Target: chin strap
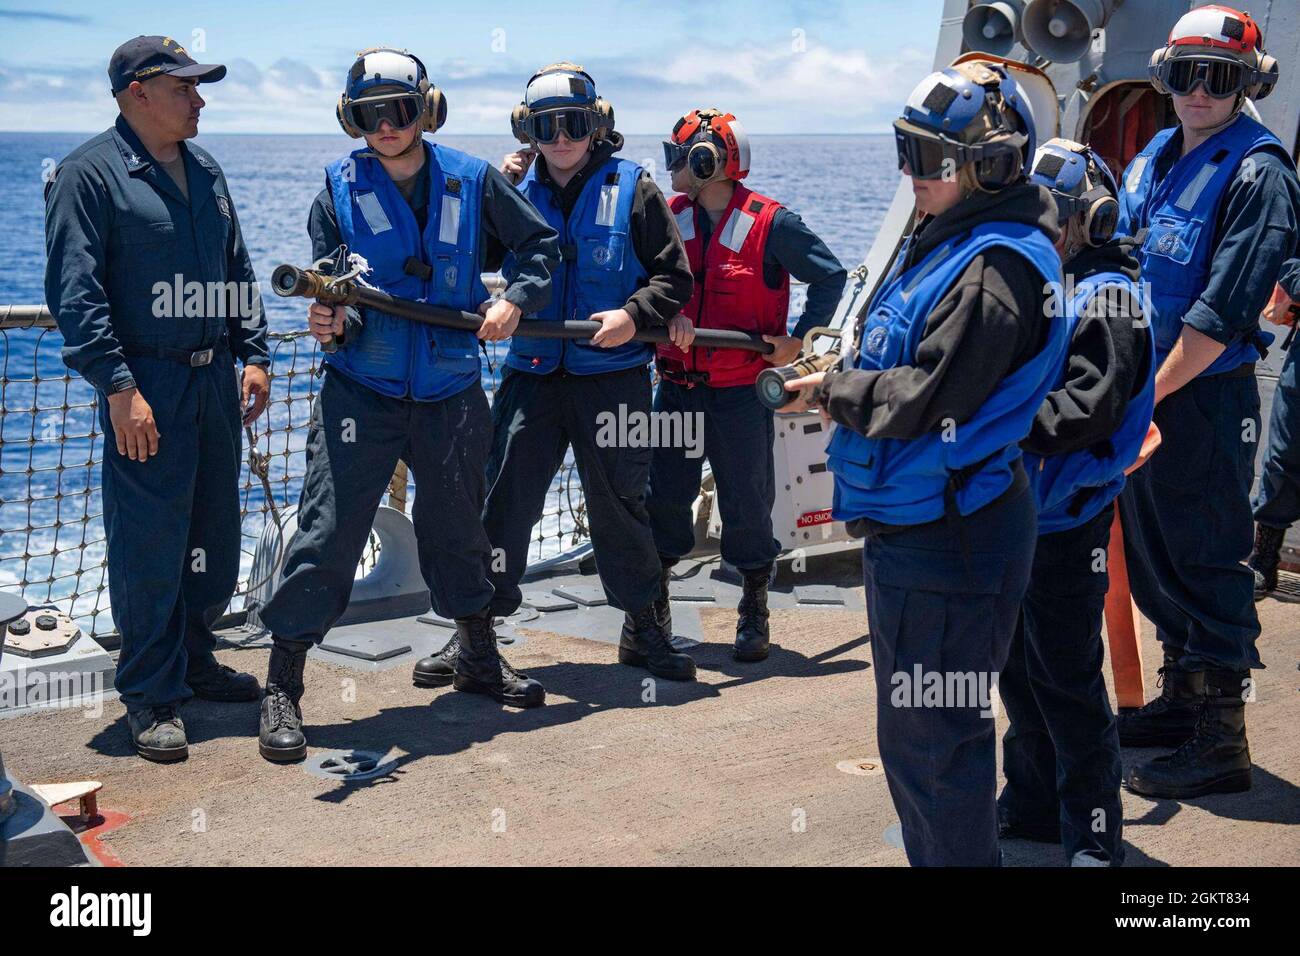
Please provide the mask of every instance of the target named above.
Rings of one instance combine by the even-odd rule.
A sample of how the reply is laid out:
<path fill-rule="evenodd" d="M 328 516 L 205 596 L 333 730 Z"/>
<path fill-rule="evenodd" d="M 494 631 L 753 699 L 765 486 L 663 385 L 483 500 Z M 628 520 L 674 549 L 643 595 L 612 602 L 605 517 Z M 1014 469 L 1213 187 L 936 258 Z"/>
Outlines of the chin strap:
<path fill-rule="evenodd" d="M 689 170 L 687 170 L 689 181 L 687 192 L 688 197 L 692 202 L 696 201 L 703 189 L 712 184 L 726 179 L 725 172 L 721 167 L 715 170 L 714 175 L 707 180 L 702 181 L 691 175 Z"/>

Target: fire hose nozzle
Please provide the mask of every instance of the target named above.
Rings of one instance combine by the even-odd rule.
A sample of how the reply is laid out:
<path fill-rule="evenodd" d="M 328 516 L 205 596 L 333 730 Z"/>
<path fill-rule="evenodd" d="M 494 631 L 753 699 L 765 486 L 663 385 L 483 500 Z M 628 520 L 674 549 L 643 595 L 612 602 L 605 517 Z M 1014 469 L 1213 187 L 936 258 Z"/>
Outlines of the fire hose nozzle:
<path fill-rule="evenodd" d="M 755 386 L 760 401 L 767 407 L 778 411 L 793 402 L 801 393 L 786 390 L 786 383 L 803 377 L 830 369 L 840 360 L 839 345 L 819 354 L 812 353 L 812 344 L 818 338 L 833 338 L 838 341 L 841 337 L 838 331 L 827 328 L 816 328 L 809 331 L 804 339 L 804 350 L 808 353 L 790 364 L 765 369 L 759 373 Z"/>

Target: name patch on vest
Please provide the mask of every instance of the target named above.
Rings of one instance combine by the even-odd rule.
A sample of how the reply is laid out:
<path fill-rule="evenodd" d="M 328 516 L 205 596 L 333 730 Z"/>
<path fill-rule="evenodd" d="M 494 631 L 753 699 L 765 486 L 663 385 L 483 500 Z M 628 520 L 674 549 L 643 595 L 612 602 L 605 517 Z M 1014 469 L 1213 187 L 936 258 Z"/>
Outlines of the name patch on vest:
<path fill-rule="evenodd" d="M 393 228 L 379 200 L 373 192 L 358 193 L 355 198 L 356 204 L 363 216 L 372 234 L 377 235 Z"/>
<path fill-rule="evenodd" d="M 1144 173 L 1150 157 L 1144 156 L 1139 156 L 1134 162 L 1128 176 L 1126 183 L 1126 188 L 1129 193 L 1135 193 L 1140 185 Z"/>
<path fill-rule="evenodd" d="M 1203 165 L 1193 180 L 1183 191 L 1175 203 L 1178 208 L 1189 211 L 1194 207 L 1204 189 L 1216 173 L 1218 168 L 1215 164 L 1208 163 Z"/>
<path fill-rule="evenodd" d="M 688 205 L 674 215 L 680 235 L 683 241 L 689 241 L 694 239 L 696 234 L 695 225 L 694 208 Z"/>
<path fill-rule="evenodd" d="M 619 193 L 618 183 L 602 185 L 600 192 L 596 215 L 595 224 L 604 227 L 610 227 L 614 225 Z"/>
<path fill-rule="evenodd" d="M 442 197 L 439 230 L 439 241 L 445 243 L 454 245 L 458 243 L 461 201 L 459 197 L 445 193 Z"/>
<path fill-rule="evenodd" d="M 737 210 L 733 210 L 724 227 L 719 237 L 719 242 L 733 252 L 738 253 L 742 247 L 749 232 L 755 222 L 754 218 Z"/>

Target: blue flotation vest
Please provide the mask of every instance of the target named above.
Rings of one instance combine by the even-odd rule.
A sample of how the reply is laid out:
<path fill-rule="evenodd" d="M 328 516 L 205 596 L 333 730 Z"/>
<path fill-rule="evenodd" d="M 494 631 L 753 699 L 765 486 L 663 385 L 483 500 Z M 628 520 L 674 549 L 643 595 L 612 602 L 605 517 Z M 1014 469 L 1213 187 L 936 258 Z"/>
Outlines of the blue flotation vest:
<path fill-rule="evenodd" d="M 587 320 L 595 312 L 622 308 L 647 276 L 633 248 L 628 226 L 642 167 L 629 161 L 610 157 L 588 178 L 567 221 L 550 188 L 536 179 L 536 165 L 519 185 L 522 192 L 560 237 L 561 260 L 552 274 L 552 297 L 546 308 L 533 315 L 524 316 L 523 322 L 542 321 Z M 506 364 L 516 369 L 545 375 L 561 366 L 575 374 L 595 374 L 646 365 L 654 355 L 652 345 L 631 341 L 610 349 L 596 347 L 584 341 L 519 337 L 512 338 Z"/>
<path fill-rule="evenodd" d="M 1025 452 L 1025 466 L 1038 503 L 1040 536 L 1080 526 L 1095 517 L 1119 495 L 1125 483 L 1124 470 L 1138 458 L 1152 417 L 1155 389 L 1155 361 L 1149 356 L 1146 377 L 1140 392 L 1129 401 L 1119 427 L 1108 441 L 1097 447 L 1047 457 Z M 1136 282 L 1121 272 L 1093 274 L 1079 282 L 1066 306 L 1067 340 L 1072 339 L 1080 317 L 1085 314 L 1095 295 L 1116 295 L 1116 301 L 1140 302 L 1140 292 Z M 1052 388 L 1057 390 L 1064 384 L 1068 363 L 1068 355 Z M 1145 325 L 1149 349 L 1153 340 L 1148 321 Z"/>
<path fill-rule="evenodd" d="M 1022 456 L 1018 443 L 1028 434 L 1036 411 L 1058 373 L 1068 341 L 1060 302 L 1061 266 L 1056 249 L 1040 229 L 1027 225 L 992 221 L 940 245 L 905 272 L 898 272 L 907 250 L 900 250 L 894 269 L 876 292 L 862 327 L 853 367 L 865 370 L 883 370 L 916 364 L 916 353 L 928 316 L 975 258 L 992 246 L 1006 247 L 1027 259 L 1051 289 L 1053 303 L 1049 339 L 1037 355 L 1003 379 L 972 419 L 913 439 L 868 438 L 842 425 L 835 425 L 828 446 L 828 464 L 835 477 L 832 516 L 837 520 L 869 519 L 892 525 L 922 524 L 952 513 L 949 505 L 965 517 L 1002 495 L 1013 483 L 1015 462 Z"/>
<path fill-rule="evenodd" d="M 1245 114 L 1176 161 L 1161 181 L 1155 181 L 1160 156 L 1179 128 L 1162 129 L 1132 161 L 1124 175 L 1117 232 L 1138 238 L 1142 244 L 1135 254 L 1141 264 L 1142 280 L 1148 291 L 1147 307 L 1153 326 L 1158 364 L 1163 362 L 1183 329 L 1183 318 L 1206 287 L 1213 255 L 1218 214 L 1224 196 L 1247 155 L 1268 148 L 1285 157 L 1280 141 L 1266 128 Z M 1258 360 L 1274 337 L 1259 329 L 1250 337 L 1232 343 L 1201 375 L 1219 374 Z"/>
<path fill-rule="evenodd" d="M 421 235 L 415 215 L 378 160 L 364 148 L 327 166 L 327 176 L 342 240 L 371 266 L 364 281 L 393 295 L 471 312 L 489 297 L 481 281 L 479 249 L 483 185 L 487 164 L 482 160 L 428 141 L 424 143 L 430 186 L 426 226 Z M 361 333 L 324 359 L 329 365 L 385 395 L 431 402 L 447 398 L 480 379 L 479 343 L 472 332 L 431 327 L 373 309 L 363 309 Z M 427 267 L 428 278 L 411 273 L 406 264 L 412 257 Z"/>

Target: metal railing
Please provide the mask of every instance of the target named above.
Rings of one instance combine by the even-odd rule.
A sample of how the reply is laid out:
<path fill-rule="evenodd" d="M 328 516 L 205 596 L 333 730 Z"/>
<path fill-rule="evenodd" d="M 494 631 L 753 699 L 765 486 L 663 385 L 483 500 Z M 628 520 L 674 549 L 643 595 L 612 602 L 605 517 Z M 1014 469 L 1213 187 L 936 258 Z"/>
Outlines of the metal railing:
<path fill-rule="evenodd" d="M 108 602 L 106 545 L 100 472 L 105 438 L 95 390 L 63 366 L 60 355 L 63 340 L 49 312 L 39 306 L 0 306 L 0 588 L 17 591 L 32 605 L 51 604 L 70 614 L 85 631 L 100 637 L 113 631 Z M 260 582 L 250 580 L 253 553 L 266 525 L 297 502 L 305 469 L 305 445 L 312 404 L 320 381 L 321 354 L 307 331 L 269 333 L 273 393 L 266 410 L 246 435 L 239 487 L 241 506 L 241 579 L 230 610 L 243 611 L 244 596 Z M 581 494 L 572 462 L 565 462 L 533 537 L 529 560 L 546 558 L 581 543 L 586 534 L 582 519 Z M 401 467 L 390 489 L 389 502 L 405 510 L 419 490 Z M 357 574 L 364 574 L 376 559 L 372 547 L 363 558 Z M 499 377 L 498 356 L 490 349 L 493 388 Z"/>
<path fill-rule="evenodd" d="M 50 604 L 69 614 L 86 631 L 96 637 L 112 634 L 100 469 L 105 438 L 96 391 L 64 366 L 59 354 L 63 341 L 51 314 L 41 305 L 4 305 L 0 307 L 0 589 L 18 591 L 31 605 Z M 320 381 L 321 353 L 306 330 L 269 332 L 271 360 L 271 398 L 264 413 L 246 434 L 239 486 L 241 505 L 241 574 L 230 611 L 246 611 L 245 599 L 261 582 L 251 579 L 254 553 L 268 522 L 277 522 L 285 509 L 296 505 L 306 467 L 305 446 L 312 405 Z M 534 527 L 529 552 L 530 566 L 582 547 L 588 540 L 582 489 L 570 454 L 552 486 L 540 522 Z M 400 466 L 389 489 L 389 503 L 406 511 L 419 488 Z M 490 343 L 484 386 L 491 398 L 498 383 L 505 344 Z M 375 540 L 358 567 L 358 577 L 374 565 Z M 801 308 L 803 287 L 795 288 L 791 308 Z"/>

